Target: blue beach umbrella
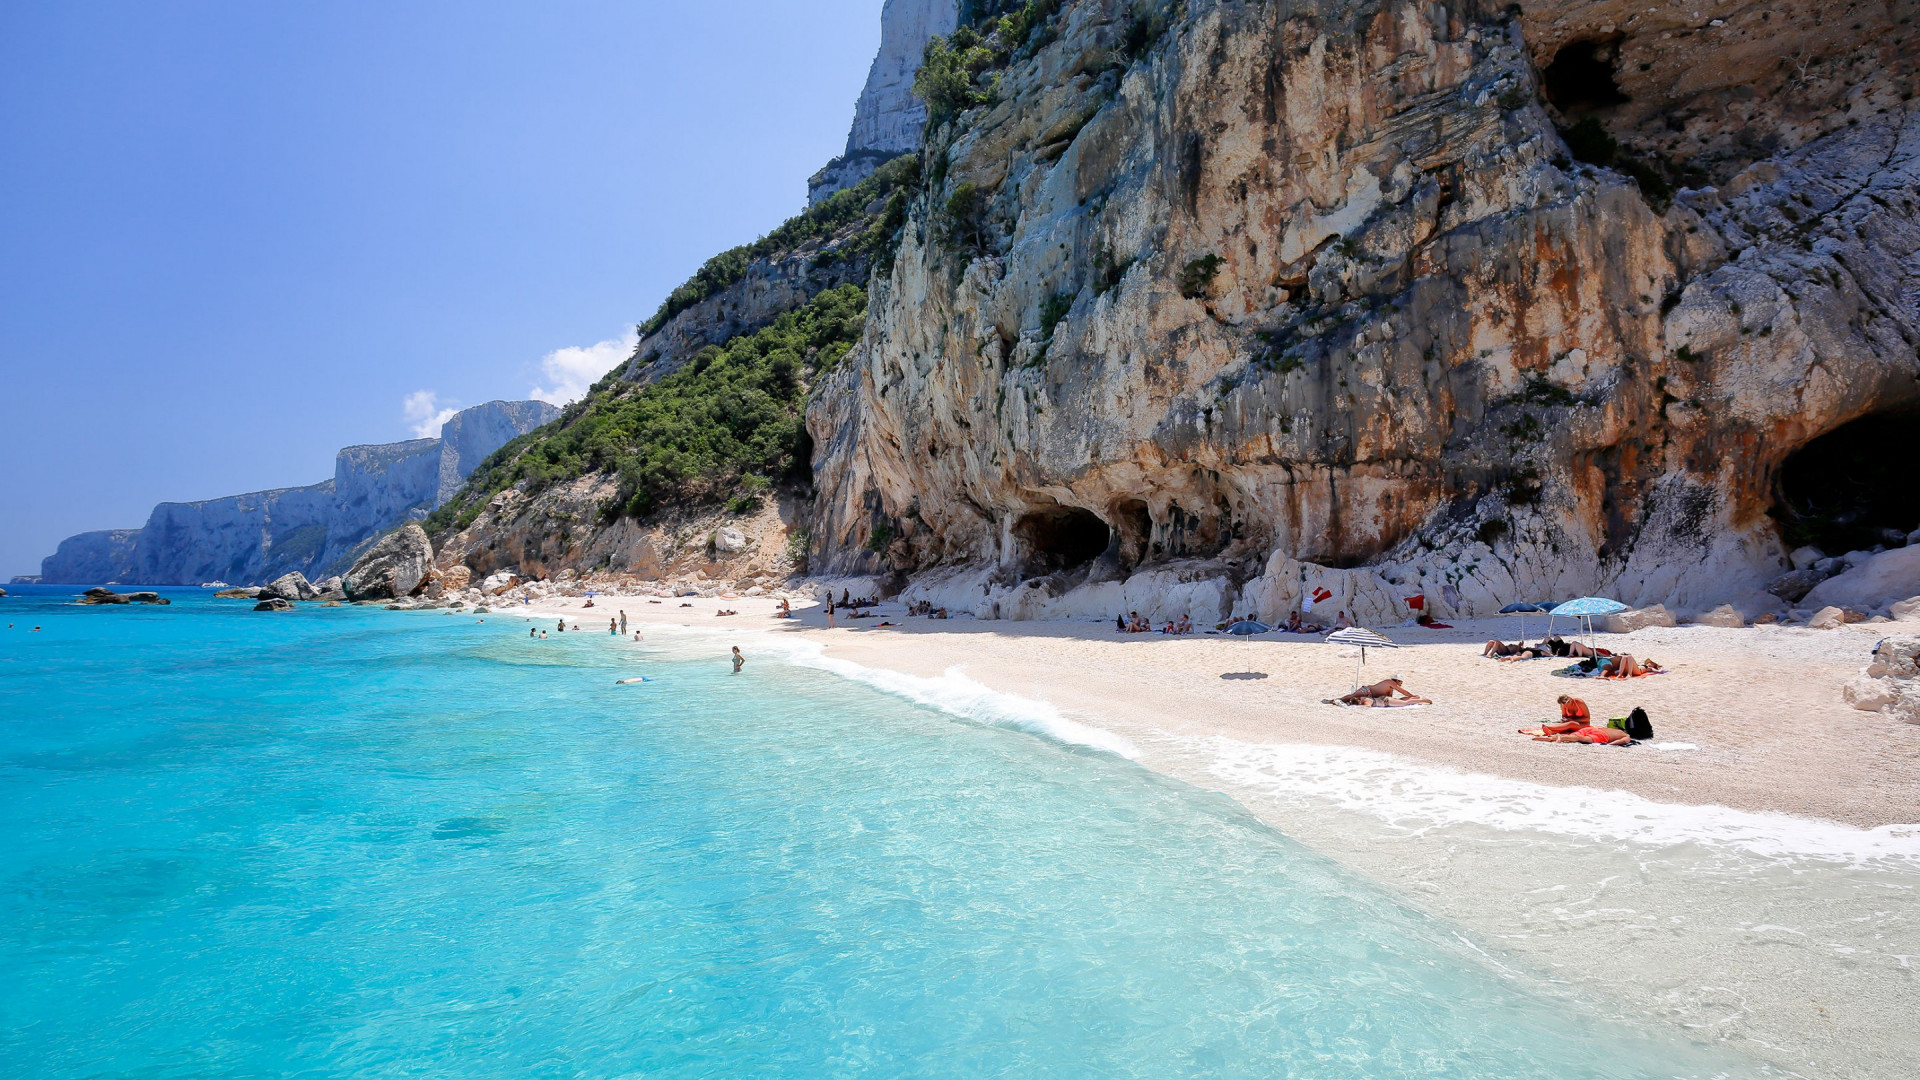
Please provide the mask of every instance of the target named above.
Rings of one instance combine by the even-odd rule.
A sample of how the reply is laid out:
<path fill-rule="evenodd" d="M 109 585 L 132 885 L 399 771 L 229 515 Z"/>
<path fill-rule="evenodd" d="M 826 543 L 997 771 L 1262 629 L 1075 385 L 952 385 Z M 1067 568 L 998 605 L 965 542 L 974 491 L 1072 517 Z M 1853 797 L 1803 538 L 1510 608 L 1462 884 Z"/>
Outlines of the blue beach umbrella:
<path fill-rule="evenodd" d="M 1596 616 L 1603 616 L 1627 610 L 1627 605 L 1608 598 L 1598 597 L 1584 597 L 1568 601 L 1552 609 L 1550 616 L 1554 618 L 1565 617 L 1584 619 L 1591 649 L 1593 645 L 1592 619 Z"/>
<path fill-rule="evenodd" d="M 1522 644 L 1526 641 L 1525 617 L 1529 614 L 1536 613 L 1542 613 L 1548 610 L 1544 605 L 1530 603 L 1518 602 L 1509 604 L 1501 609 L 1499 613 L 1507 615 L 1516 615 L 1520 617 Z"/>
<path fill-rule="evenodd" d="M 1230 635 L 1246 637 L 1271 632 L 1272 626 L 1253 620 L 1243 620 L 1234 623 L 1226 628 L 1225 632 Z"/>

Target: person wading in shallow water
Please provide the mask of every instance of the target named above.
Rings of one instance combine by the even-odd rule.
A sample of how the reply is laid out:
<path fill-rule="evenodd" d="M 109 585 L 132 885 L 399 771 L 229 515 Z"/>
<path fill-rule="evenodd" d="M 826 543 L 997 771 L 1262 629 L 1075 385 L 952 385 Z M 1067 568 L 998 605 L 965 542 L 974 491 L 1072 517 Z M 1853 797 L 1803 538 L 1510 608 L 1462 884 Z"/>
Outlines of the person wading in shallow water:
<path fill-rule="evenodd" d="M 609 625 L 609 632 L 610 636 L 619 636 L 619 630 L 617 620 L 610 618 Z"/>
<path fill-rule="evenodd" d="M 623 609 L 619 611 L 619 632 L 621 636 L 624 636 L 628 628 L 628 621 L 627 616 Z"/>
<path fill-rule="evenodd" d="M 731 651 L 732 667 L 732 674 L 739 674 L 744 663 L 745 659 L 738 646 L 734 646 Z"/>

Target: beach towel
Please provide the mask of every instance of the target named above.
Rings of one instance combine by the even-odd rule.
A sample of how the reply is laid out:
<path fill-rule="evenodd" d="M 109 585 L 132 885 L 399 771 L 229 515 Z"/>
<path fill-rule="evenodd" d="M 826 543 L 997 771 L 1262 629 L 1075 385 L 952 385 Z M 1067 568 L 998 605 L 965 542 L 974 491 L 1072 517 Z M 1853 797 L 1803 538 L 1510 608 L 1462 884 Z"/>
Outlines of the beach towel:
<path fill-rule="evenodd" d="M 1379 708 L 1405 708 L 1428 707 L 1431 703 L 1426 702 L 1412 703 L 1398 703 L 1386 706 L 1361 705 L 1339 699 L 1323 699 L 1323 703 L 1342 707 L 1374 709 Z"/>

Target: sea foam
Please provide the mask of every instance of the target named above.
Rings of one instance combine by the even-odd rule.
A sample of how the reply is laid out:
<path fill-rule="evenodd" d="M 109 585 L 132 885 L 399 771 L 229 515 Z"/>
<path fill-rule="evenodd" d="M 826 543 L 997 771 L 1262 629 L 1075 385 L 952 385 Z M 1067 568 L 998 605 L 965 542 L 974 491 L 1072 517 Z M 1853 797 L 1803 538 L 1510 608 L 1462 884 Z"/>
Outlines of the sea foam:
<path fill-rule="evenodd" d="M 1413 831 L 1453 825 L 1476 825 L 1503 831 L 1524 831 L 1663 847 L 1690 843 L 1732 848 L 1768 858 L 1905 865 L 1901 869 L 1920 869 L 1920 825 L 1890 825 L 1869 829 L 1778 813 L 1745 811 L 1722 806 L 1660 803 L 1629 792 L 1580 786 L 1553 786 L 1424 764 L 1375 750 L 1311 744 L 1253 744 L 1216 736 L 1208 739 L 1180 739 L 1207 760 L 1206 771 L 1223 782 L 1275 795 L 1309 797 Z"/>

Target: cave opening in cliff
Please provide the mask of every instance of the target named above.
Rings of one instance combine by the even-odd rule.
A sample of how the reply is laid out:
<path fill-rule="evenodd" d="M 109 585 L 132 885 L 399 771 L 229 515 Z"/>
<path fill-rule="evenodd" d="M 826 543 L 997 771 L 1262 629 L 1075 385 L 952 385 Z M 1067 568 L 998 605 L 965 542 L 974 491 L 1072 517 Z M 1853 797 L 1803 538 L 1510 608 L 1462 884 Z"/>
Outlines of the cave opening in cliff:
<path fill-rule="evenodd" d="M 1106 524 L 1095 514 L 1080 507 L 1054 506 L 1027 513 L 1017 520 L 1013 528 L 1014 535 L 1025 543 L 1030 553 L 1029 573 L 1039 574 L 1074 569 L 1092 562 L 1108 549 L 1111 534 Z"/>
<path fill-rule="evenodd" d="M 1920 525 L 1920 504 L 1913 499 L 1912 441 L 1914 433 L 1920 430 L 1920 408 L 1877 413 L 1850 422 L 1809 442 L 1787 458 L 1777 475 L 1773 515 L 1781 523 L 1782 537 L 1790 547 L 1811 545 L 1830 555 L 1896 544 Z"/>
<path fill-rule="evenodd" d="M 1630 99 L 1620 90 L 1615 77 L 1622 37 L 1617 35 L 1608 38 L 1575 40 L 1562 46 L 1542 73 L 1542 85 L 1547 98 L 1566 118 L 1576 119 L 1608 107 L 1625 103 Z"/>
<path fill-rule="evenodd" d="M 1112 528 L 1118 539 L 1119 562 L 1121 570 L 1130 570 L 1148 559 L 1152 534 L 1152 522 L 1149 507 L 1141 500 L 1123 500 L 1111 509 Z"/>

